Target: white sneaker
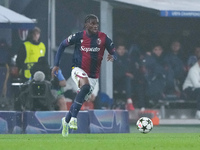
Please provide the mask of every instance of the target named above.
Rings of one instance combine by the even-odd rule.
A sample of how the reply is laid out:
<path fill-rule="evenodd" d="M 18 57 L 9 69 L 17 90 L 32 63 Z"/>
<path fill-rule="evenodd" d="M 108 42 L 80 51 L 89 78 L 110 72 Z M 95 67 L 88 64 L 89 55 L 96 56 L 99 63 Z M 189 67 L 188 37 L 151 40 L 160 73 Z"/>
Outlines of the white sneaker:
<path fill-rule="evenodd" d="M 68 136 L 69 131 L 67 122 L 65 121 L 65 117 L 63 117 L 62 120 L 62 128 L 63 126 L 62 133 L 63 138 L 64 137 Z"/>
<path fill-rule="evenodd" d="M 198 119 L 200 119 L 200 110 L 197 110 L 195 118 Z"/>
<path fill-rule="evenodd" d="M 78 129 L 77 124 L 77 118 L 72 117 L 70 120 L 69 124 L 68 124 L 70 129 L 77 130 Z"/>

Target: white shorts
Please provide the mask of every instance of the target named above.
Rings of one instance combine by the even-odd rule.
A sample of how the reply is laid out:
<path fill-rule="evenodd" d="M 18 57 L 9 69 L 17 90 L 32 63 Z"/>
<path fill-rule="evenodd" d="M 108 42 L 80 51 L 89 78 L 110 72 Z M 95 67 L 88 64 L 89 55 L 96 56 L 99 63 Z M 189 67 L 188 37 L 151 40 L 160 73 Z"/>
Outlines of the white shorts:
<path fill-rule="evenodd" d="M 92 93 L 94 89 L 96 84 L 98 84 L 98 78 L 89 78 L 86 72 L 80 68 L 78 67 L 74 67 L 76 68 L 72 69 L 71 74 L 71 76 L 78 88 L 78 92 L 80 91 L 79 84 L 79 80 L 82 78 L 87 77 L 89 81 L 90 87 L 90 92 L 85 96 L 85 100 L 87 101 L 89 97 Z"/>

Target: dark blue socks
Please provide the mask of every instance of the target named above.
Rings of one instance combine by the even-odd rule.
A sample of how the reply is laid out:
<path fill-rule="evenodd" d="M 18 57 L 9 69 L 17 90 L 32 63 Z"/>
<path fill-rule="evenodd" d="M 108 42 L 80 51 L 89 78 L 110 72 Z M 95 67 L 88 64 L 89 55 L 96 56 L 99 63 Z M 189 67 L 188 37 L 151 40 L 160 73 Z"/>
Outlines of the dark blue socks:
<path fill-rule="evenodd" d="M 90 91 L 90 85 L 88 84 L 86 84 L 82 86 L 80 92 L 77 94 L 73 104 L 71 106 L 69 112 L 66 117 L 66 122 L 69 123 L 69 122 L 71 118 L 71 117 L 75 117 L 76 118 L 78 113 L 80 110 L 84 101 L 85 101 L 85 97 Z"/>

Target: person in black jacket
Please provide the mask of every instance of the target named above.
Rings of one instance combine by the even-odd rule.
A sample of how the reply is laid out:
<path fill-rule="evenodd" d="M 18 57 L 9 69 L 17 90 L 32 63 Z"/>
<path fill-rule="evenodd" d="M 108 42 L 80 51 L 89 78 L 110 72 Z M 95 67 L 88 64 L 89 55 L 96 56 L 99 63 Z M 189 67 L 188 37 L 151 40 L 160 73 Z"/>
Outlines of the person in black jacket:
<path fill-rule="evenodd" d="M 120 92 L 124 91 L 126 95 L 127 102 L 126 107 L 127 110 L 134 110 L 134 108 L 132 102 L 132 81 L 134 77 L 132 72 L 131 69 L 131 63 L 128 57 L 125 46 L 123 45 L 119 45 L 116 50 L 117 54 L 117 58 L 118 58 L 113 64 L 113 87 L 116 91 Z"/>
<path fill-rule="evenodd" d="M 181 42 L 179 40 L 175 39 L 176 40 L 173 40 L 171 44 L 170 51 L 166 56 L 166 58 L 165 58 L 168 63 L 171 67 L 173 71 L 176 83 L 178 88 L 181 89 L 183 83 L 185 79 L 187 73 L 186 66 L 186 62 L 184 54 L 182 51 L 182 49 Z"/>
<path fill-rule="evenodd" d="M 169 65 L 165 60 L 163 53 L 163 49 L 160 43 L 155 43 L 152 48 L 152 52 L 148 54 L 144 57 L 142 65 L 143 65 L 143 69 L 144 85 L 143 90 L 146 90 L 144 91 L 140 91 L 141 93 L 145 93 L 146 100 L 143 99 L 138 101 L 146 101 L 146 103 L 149 103 L 149 100 L 153 100 L 153 102 L 155 102 L 161 98 L 164 98 L 165 93 L 168 87 L 173 87 L 173 80 L 174 78 L 173 73 Z"/>

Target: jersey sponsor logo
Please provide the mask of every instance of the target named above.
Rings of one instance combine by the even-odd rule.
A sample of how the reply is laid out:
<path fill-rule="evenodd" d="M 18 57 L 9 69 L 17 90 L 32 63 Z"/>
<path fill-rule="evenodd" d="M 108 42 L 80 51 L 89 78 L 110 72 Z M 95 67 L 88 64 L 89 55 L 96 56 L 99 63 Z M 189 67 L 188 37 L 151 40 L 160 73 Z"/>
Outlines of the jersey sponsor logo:
<path fill-rule="evenodd" d="M 81 51 L 90 52 L 96 52 L 100 51 L 100 48 L 96 47 L 86 48 L 88 47 L 82 46 L 81 47 Z"/>

